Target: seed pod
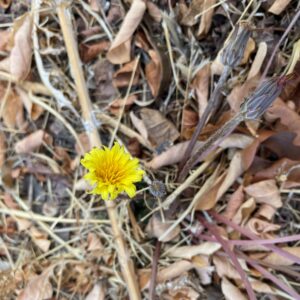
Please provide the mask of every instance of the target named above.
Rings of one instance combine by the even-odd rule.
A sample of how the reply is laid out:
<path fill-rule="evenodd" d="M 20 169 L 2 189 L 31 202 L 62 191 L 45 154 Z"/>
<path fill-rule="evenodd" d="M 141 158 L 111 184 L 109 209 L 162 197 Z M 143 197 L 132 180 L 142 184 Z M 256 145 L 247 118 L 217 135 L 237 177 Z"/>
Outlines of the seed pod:
<path fill-rule="evenodd" d="M 251 28 L 248 22 L 244 21 L 236 25 L 234 31 L 228 41 L 224 48 L 224 49 L 221 54 L 221 61 L 224 65 L 229 66 L 232 68 L 238 66 L 244 55 L 244 52 L 249 38 L 251 33 L 250 28 L 251 30 Z"/>
<path fill-rule="evenodd" d="M 265 81 L 247 98 L 243 102 L 240 107 L 241 112 L 245 119 L 246 120 L 251 120 L 259 118 L 275 100 L 280 94 L 282 90 L 285 85 L 284 77 L 276 77 Z"/>

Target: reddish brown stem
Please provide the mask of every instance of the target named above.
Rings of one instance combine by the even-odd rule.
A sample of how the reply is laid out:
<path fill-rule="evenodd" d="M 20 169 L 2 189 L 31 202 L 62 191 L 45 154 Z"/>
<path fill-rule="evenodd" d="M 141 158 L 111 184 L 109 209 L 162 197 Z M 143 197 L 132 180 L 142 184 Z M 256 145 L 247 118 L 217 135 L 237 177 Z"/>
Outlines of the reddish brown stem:
<path fill-rule="evenodd" d="M 149 292 L 149 299 L 151 300 L 155 300 L 155 295 L 156 279 L 158 266 L 159 254 L 160 256 L 161 243 L 158 239 L 155 246 L 155 251 L 153 256 L 152 267 L 151 277 L 150 281 Z"/>

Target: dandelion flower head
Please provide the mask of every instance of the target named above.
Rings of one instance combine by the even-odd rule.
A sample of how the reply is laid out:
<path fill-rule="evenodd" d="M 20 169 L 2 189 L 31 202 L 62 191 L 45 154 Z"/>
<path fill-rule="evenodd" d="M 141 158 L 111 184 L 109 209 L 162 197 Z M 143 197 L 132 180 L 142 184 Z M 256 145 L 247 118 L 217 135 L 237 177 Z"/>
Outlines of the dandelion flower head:
<path fill-rule="evenodd" d="M 114 145 L 111 149 L 106 147 L 100 148 L 93 148 L 90 152 L 86 153 L 80 163 L 89 171 L 84 177 L 94 188 L 91 192 L 93 194 L 100 194 L 103 200 L 114 200 L 121 192 L 126 192 L 131 199 L 136 193 L 136 188 L 134 183 L 141 181 L 144 173 L 145 172 L 139 168 L 139 160 L 136 158 L 132 158 L 130 154 L 125 151 L 124 147 L 120 146 L 116 141 Z"/>

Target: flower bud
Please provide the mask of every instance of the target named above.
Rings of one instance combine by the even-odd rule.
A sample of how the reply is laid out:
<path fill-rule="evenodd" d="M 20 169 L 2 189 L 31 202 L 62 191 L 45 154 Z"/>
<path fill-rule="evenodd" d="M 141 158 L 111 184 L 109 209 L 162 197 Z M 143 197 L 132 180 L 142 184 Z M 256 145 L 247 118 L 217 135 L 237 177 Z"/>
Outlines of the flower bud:
<path fill-rule="evenodd" d="M 276 77 L 265 81 L 247 98 L 245 99 L 240 108 L 241 112 L 246 120 L 251 120 L 259 118 L 275 100 L 280 94 L 285 84 L 284 77 Z"/>
<path fill-rule="evenodd" d="M 229 66 L 232 68 L 238 66 L 244 55 L 244 52 L 249 38 L 251 33 L 250 28 L 251 28 L 248 22 L 244 21 L 239 23 L 239 25 L 236 25 L 234 30 L 231 36 L 225 46 L 224 49 L 221 54 L 221 61 L 225 66 Z"/>

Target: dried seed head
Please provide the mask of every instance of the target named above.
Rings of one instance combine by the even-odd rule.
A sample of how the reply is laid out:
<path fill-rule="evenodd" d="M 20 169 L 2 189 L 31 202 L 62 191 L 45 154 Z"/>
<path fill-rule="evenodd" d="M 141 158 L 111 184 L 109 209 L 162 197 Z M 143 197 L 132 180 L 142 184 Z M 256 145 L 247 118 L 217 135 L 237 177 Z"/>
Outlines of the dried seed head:
<path fill-rule="evenodd" d="M 237 66 L 238 66 L 244 55 L 244 52 L 249 38 L 251 33 L 250 28 L 251 30 L 251 28 L 248 22 L 244 21 L 243 21 L 236 25 L 234 31 L 228 41 L 224 48 L 224 49 L 221 54 L 221 61 L 225 66 L 229 66 L 233 68 Z"/>
<path fill-rule="evenodd" d="M 161 197 L 165 195 L 166 193 L 165 186 L 161 181 L 155 180 L 151 183 L 150 188 L 150 192 L 153 196 L 157 197 Z"/>
<path fill-rule="evenodd" d="M 245 120 L 251 120 L 259 118 L 275 100 L 280 94 L 287 81 L 286 82 L 285 77 L 276 77 L 265 81 L 247 98 L 244 101 L 241 105 L 240 109 L 243 116 Z"/>

